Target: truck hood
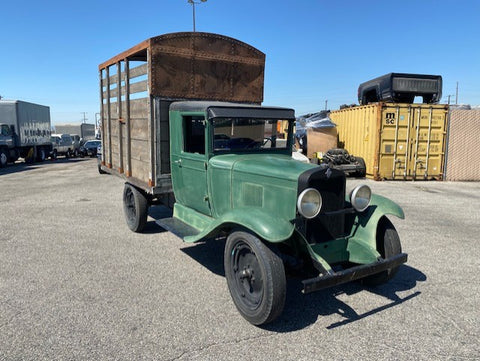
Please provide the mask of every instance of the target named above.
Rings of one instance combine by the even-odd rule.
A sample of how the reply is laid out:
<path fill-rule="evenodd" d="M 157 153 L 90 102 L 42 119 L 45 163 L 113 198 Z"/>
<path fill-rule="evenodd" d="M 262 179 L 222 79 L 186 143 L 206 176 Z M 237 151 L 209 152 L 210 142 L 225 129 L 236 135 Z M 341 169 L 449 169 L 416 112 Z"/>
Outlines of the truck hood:
<path fill-rule="evenodd" d="M 251 209 L 261 210 L 264 214 L 274 214 L 279 219 L 289 221 L 295 218 L 299 176 L 306 171 L 316 166 L 300 162 L 293 159 L 290 155 L 274 154 L 260 154 L 231 154 L 215 156 L 210 159 L 208 168 L 210 193 L 215 216 L 219 216 L 231 211 L 243 211 L 252 215 Z"/>
<path fill-rule="evenodd" d="M 249 174 L 253 176 L 258 176 L 274 178 L 296 182 L 298 181 L 298 177 L 305 171 L 315 167 L 314 165 L 305 163 L 292 159 L 292 157 L 287 155 L 267 154 L 246 154 L 244 155 L 232 154 L 220 155 L 210 159 L 211 166 L 218 169 L 230 170 L 234 172 Z"/>

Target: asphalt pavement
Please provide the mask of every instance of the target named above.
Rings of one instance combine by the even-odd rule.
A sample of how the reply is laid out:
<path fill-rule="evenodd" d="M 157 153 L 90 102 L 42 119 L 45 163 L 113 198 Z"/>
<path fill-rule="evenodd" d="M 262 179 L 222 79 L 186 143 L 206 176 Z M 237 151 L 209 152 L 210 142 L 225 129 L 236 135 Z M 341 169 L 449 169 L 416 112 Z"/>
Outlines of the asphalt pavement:
<path fill-rule="evenodd" d="M 348 189 L 359 183 L 367 183 L 377 193 L 393 199 L 404 208 L 406 220 L 392 218 L 409 259 L 390 283 L 370 290 L 355 282 L 307 295 L 301 294 L 300 279 L 289 278 L 286 306 L 279 320 L 262 328 L 252 326 L 239 315 L 229 295 L 223 268 L 223 240 L 214 240 L 189 245 L 157 226 L 153 218 L 163 216 L 165 209 L 153 208 L 144 234 L 131 233 L 125 224 L 122 205 L 123 179 L 98 173 L 95 159 L 69 159 L 30 165 L 16 164 L 0 170 L 0 360 L 480 360 L 480 182 L 378 182 L 354 179 L 347 182 Z"/>

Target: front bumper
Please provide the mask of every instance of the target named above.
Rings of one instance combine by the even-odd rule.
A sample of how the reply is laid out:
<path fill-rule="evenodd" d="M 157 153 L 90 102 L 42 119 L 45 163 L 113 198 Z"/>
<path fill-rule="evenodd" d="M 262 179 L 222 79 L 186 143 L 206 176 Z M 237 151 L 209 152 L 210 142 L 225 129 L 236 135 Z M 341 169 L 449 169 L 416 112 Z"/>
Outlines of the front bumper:
<path fill-rule="evenodd" d="M 399 254 L 387 259 L 383 259 L 373 263 L 362 265 L 352 267 L 341 271 L 328 273 L 325 275 L 320 276 L 302 281 L 304 287 L 303 289 L 303 293 L 309 293 L 337 285 L 345 283 L 372 275 L 399 266 L 407 261 L 407 254 L 403 253 Z"/>

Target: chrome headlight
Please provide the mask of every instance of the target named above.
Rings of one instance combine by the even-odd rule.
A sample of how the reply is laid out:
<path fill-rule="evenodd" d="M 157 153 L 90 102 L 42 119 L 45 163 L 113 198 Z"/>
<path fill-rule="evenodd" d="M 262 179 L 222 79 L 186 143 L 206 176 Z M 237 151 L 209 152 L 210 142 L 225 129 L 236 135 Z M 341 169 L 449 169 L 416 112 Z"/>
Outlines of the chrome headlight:
<path fill-rule="evenodd" d="M 319 213 L 321 209 L 322 205 L 322 199 L 320 193 L 316 189 L 312 188 L 306 188 L 299 196 L 297 202 L 297 207 L 300 214 L 305 218 L 310 219 L 316 217 Z"/>
<path fill-rule="evenodd" d="M 370 203 L 371 199 L 371 188 L 366 185 L 360 185 L 353 189 L 353 190 L 350 195 L 350 201 L 354 209 L 358 211 L 358 212 L 362 212 L 367 209 Z"/>

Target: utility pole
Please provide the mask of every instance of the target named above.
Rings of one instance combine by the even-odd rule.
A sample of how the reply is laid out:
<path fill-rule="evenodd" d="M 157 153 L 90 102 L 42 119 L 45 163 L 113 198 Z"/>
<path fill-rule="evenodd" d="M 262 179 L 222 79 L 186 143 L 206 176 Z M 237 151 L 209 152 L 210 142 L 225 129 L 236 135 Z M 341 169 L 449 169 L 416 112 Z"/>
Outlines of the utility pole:
<path fill-rule="evenodd" d="M 450 100 L 453 95 L 447 95 L 448 101 L 448 105 L 450 105 Z"/>
<path fill-rule="evenodd" d="M 328 110 L 328 100 L 325 100 L 325 110 Z"/>
<path fill-rule="evenodd" d="M 192 6 L 193 20 L 193 32 L 197 31 L 196 30 L 195 17 L 195 4 L 198 4 L 206 2 L 208 0 L 193 1 L 195 0 L 187 0 L 189 4 L 193 5 Z"/>
<path fill-rule="evenodd" d="M 86 112 L 82 112 L 83 116 L 83 123 L 86 123 L 87 118 L 86 117 Z"/>
<path fill-rule="evenodd" d="M 456 83 L 456 103 L 454 104 L 458 105 L 458 80 Z"/>

